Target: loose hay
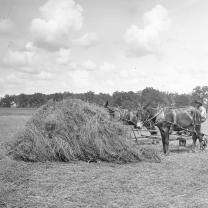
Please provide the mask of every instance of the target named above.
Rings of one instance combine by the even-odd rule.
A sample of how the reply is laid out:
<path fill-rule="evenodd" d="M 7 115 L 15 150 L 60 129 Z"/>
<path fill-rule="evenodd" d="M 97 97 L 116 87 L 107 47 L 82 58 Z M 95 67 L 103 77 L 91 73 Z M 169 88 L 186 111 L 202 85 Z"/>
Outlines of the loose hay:
<path fill-rule="evenodd" d="M 102 161 L 117 162 L 122 163 L 135 162 L 145 160 L 159 162 L 160 158 L 158 154 L 152 151 L 141 149 L 143 150 L 138 150 L 133 142 L 129 139 L 129 135 L 124 125 L 111 120 L 108 113 L 104 108 L 75 99 L 69 99 L 61 102 L 56 102 L 50 101 L 45 105 L 41 107 L 27 123 L 25 127 L 18 135 L 16 140 L 8 146 L 10 146 L 9 155 L 12 155 L 14 159 L 18 159 L 26 161 L 74 161 L 79 160 L 91 162 Z"/>

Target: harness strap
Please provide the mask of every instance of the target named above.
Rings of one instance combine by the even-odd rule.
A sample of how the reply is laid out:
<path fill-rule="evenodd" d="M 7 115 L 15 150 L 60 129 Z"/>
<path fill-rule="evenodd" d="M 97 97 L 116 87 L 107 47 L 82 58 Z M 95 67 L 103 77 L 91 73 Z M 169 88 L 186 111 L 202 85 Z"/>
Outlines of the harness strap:
<path fill-rule="evenodd" d="M 131 120 L 130 115 L 128 120 L 128 110 L 127 109 L 123 109 L 119 107 L 119 109 L 118 107 L 115 111 L 117 110 L 119 114 L 119 120 L 124 121 L 129 123 L 130 122 L 134 125 L 136 125 L 136 123 Z"/>
<path fill-rule="evenodd" d="M 152 122 L 152 119 L 156 118 L 158 115 L 162 113 L 163 109 L 161 108 L 159 112 L 154 115 L 155 116 L 150 117 L 150 113 L 146 121 L 142 122 L 145 124 L 146 123 L 147 124 Z M 155 124 L 157 123 L 156 121 Z"/>

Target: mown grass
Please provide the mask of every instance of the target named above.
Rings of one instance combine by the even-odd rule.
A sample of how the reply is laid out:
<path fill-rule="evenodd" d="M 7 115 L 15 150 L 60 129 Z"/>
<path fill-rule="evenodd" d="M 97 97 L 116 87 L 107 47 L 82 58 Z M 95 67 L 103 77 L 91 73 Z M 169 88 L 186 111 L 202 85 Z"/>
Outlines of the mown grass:
<path fill-rule="evenodd" d="M 208 161 L 207 153 L 187 153 L 179 154 L 174 153 L 169 157 L 164 158 L 163 163 L 138 163 L 121 165 L 112 163 L 91 163 L 79 162 L 67 164 L 67 163 L 29 163 L 16 162 L 4 165 L 8 168 L 0 171 L 0 178 L 4 193 L 0 199 L 2 204 L 6 204 L 9 207 L 16 205 L 16 207 L 61 207 L 65 208 L 72 207 L 154 207 L 168 207 L 174 208 L 183 207 L 200 207 L 204 208 L 208 207 L 207 193 L 208 191 L 207 183 L 208 177 Z"/>
<path fill-rule="evenodd" d="M 207 150 L 203 152 L 189 153 L 190 146 L 179 148 L 177 142 L 171 142 L 170 148 L 171 152 L 169 157 L 162 156 L 162 163 L 149 163 L 143 162 L 123 165 L 119 164 L 101 162 L 95 163 L 78 162 L 64 163 L 57 162 L 33 163 L 18 162 L 7 158 L 0 160 L 0 207 L 14 207 L 31 208 L 39 207 L 43 208 L 48 207 L 54 208 L 83 207 L 112 207 L 159 208 L 163 207 L 172 208 L 194 208 L 198 207 L 203 208 L 208 208 L 208 197 L 207 199 L 208 188 L 207 184 L 208 178 L 208 154 Z M 162 150 L 162 144 L 153 146 L 157 149 Z M 13 127 L 15 132 L 16 126 L 13 122 L 8 133 Z M 18 122 L 23 124 L 22 117 L 20 117 Z"/>

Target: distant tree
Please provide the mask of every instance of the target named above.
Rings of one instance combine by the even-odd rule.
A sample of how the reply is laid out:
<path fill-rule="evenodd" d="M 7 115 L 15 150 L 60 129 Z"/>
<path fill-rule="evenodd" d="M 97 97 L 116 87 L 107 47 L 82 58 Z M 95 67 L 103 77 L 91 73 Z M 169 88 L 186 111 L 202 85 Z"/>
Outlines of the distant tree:
<path fill-rule="evenodd" d="M 6 95 L 2 98 L 1 99 L 0 103 L 1 107 L 11 107 L 12 102 L 14 102 L 14 96 Z"/>
<path fill-rule="evenodd" d="M 122 103 L 122 107 L 121 105 L 122 108 L 132 110 L 137 108 L 137 104 L 132 100 L 123 100 Z"/>
<path fill-rule="evenodd" d="M 125 100 L 126 99 L 124 93 L 125 92 L 119 92 L 117 91 L 113 93 L 112 98 L 113 105 L 117 106 L 121 106 L 122 104 L 122 100 Z"/>
<path fill-rule="evenodd" d="M 45 95 L 41 93 L 36 93 L 32 95 L 31 94 L 29 101 L 28 100 L 29 104 L 29 107 L 39 107 L 44 104 L 45 104 L 47 100 L 46 95 Z"/>
<path fill-rule="evenodd" d="M 185 94 L 169 93 L 160 91 L 150 87 L 145 88 L 141 91 L 135 92 L 131 91 L 127 92 L 121 92 L 115 91 L 112 95 L 103 93 L 96 94 L 91 91 L 84 93 L 72 93 L 68 92 L 60 93 L 56 93 L 47 95 L 40 93 L 35 93 L 30 95 L 22 94 L 14 96 L 15 95 L 6 95 L 0 99 L 0 107 L 10 107 L 12 102 L 16 102 L 18 107 L 38 107 L 42 105 L 48 101 L 46 100 L 52 99 L 58 101 L 68 98 L 75 98 L 83 100 L 91 103 L 95 103 L 99 105 L 103 105 L 108 99 L 109 105 L 115 106 L 119 106 L 123 108 L 130 109 L 130 110 L 138 108 L 141 104 L 144 105 L 148 104 L 153 107 L 157 107 L 158 105 L 173 106 L 181 106 L 190 105 L 193 100 L 199 98 L 203 99 L 208 105 L 208 86 L 204 86 L 202 87 L 198 86 L 193 89 L 192 94 Z"/>
<path fill-rule="evenodd" d="M 198 99 L 203 99 L 206 105 L 207 103 L 208 105 L 208 86 L 204 86 L 200 87 L 202 86 L 198 86 L 194 88 L 192 92 L 192 94 L 193 100 Z"/>
<path fill-rule="evenodd" d="M 64 92 L 63 95 L 63 99 L 70 98 L 68 97 L 73 97 L 74 94 L 69 92 Z"/>
<path fill-rule="evenodd" d="M 112 100 L 112 96 L 110 94 L 100 93 L 96 95 L 95 96 L 95 101 L 98 105 L 102 105 L 103 106 L 106 101 L 110 102 L 111 104 Z"/>
<path fill-rule="evenodd" d="M 115 106 L 119 106 L 126 109 L 133 110 L 131 109 L 135 109 L 139 106 L 140 100 L 140 96 L 141 98 L 140 94 L 132 92 L 133 91 L 128 91 L 130 92 L 114 92 L 112 96 L 112 104 Z"/>
<path fill-rule="evenodd" d="M 148 105 L 152 107 L 157 107 L 159 105 L 169 105 L 171 104 L 168 98 L 168 94 L 155 89 L 150 87 L 149 87 L 147 88 L 146 88 L 142 91 L 141 98 L 142 105 Z"/>
<path fill-rule="evenodd" d="M 95 93 L 91 91 L 88 92 L 83 94 L 83 97 L 85 101 L 92 103 L 95 101 Z"/>
<path fill-rule="evenodd" d="M 54 93 L 56 94 L 52 94 L 54 95 L 52 96 L 54 101 L 60 101 L 64 99 L 63 93 Z"/>
<path fill-rule="evenodd" d="M 28 104 L 29 98 L 29 96 L 24 94 L 19 94 L 21 95 L 15 96 L 15 102 L 17 103 L 17 107 L 24 108 L 25 107 L 29 107 L 29 102 Z"/>
<path fill-rule="evenodd" d="M 187 94 L 175 94 L 175 99 L 174 97 L 175 101 L 175 106 L 178 107 L 190 105 L 192 101 L 192 96 Z"/>
<path fill-rule="evenodd" d="M 139 108 L 137 107 L 140 106 L 141 101 L 141 97 L 140 93 L 135 93 L 131 91 L 130 91 L 128 92 L 127 92 L 125 96 L 125 100 L 123 102 L 122 100 L 122 105 L 125 109 L 126 108 L 130 110 L 135 109 Z"/>

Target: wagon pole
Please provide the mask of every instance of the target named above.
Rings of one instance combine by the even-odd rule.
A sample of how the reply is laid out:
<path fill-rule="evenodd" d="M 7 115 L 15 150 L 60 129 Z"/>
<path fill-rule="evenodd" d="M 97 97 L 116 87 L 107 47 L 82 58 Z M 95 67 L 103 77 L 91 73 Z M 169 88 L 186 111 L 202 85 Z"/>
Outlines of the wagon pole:
<path fill-rule="evenodd" d="M 157 133 L 160 133 L 160 131 L 157 130 L 134 129 L 134 131 L 141 131 L 142 132 L 143 131 L 143 132 L 157 132 Z M 169 134 L 173 136 L 178 136 L 178 134 L 177 133 L 174 133 L 174 134 Z M 186 137 L 191 137 L 187 135 L 182 135 Z M 191 133 L 193 133 L 193 131 L 190 131 Z M 208 136 L 208 135 L 204 134 L 205 136 Z M 152 137 L 157 137 L 157 136 L 152 136 Z M 142 135 L 142 136 L 145 136 L 145 135 Z M 149 136 L 150 138 L 151 136 Z M 184 129 L 185 130 L 185 129 Z M 146 137 L 147 137 L 147 136 Z M 159 136 L 158 137 L 159 137 Z"/>
<path fill-rule="evenodd" d="M 191 133 L 197 133 L 195 131 L 184 128 L 180 126 L 179 125 L 172 122 L 166 121 L 168 123 L 172 125 L 176 125 L 181 129 Z M 205 136 L 208 136 L 208 135 L 203 133 Z"/>
<path fill-rule="evenodd" d="M 140 129 L 134 129 L 134 131 L 141 131 L 154 132 L 160 132 L 157 130 L 152 130 Z"/>
<path fill-rule="evenodd" d="M 179 134 L 175 133 L 176 134 L 171 134 L 169 135 L 176 136 L 180 136 Z M 181 136 L 185 137 L 191 137 L 188 135 L 182 134 Z"/>
<path fill-rule="evenodd" d="M 134 129 L 134 131 L 142 131 L 155 132 L 160 132 L 157 130 L 152 130 L 138 129 Z M 194 133 L 194 131 L 180 127 L 181 129 L 191 133 Z M 208 134 L 206 134 L 202 133 L 206 136 L 208 136 Z M 178 135 L 176 134 L 170 134 L 173 135 Z M 190 137 L 186 135 L 185 135 L 183 136 Z M 171 122 L 170 121 L 170 123 L 171 123 Z M 173 124 L 173 123 L 172 122 L 172 124 Z"/>

